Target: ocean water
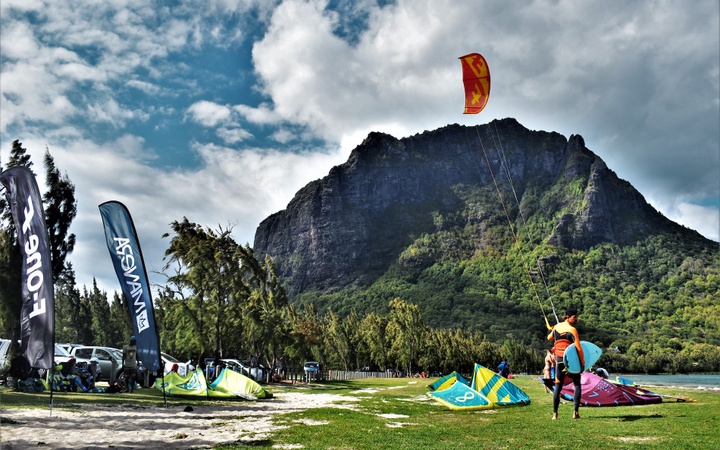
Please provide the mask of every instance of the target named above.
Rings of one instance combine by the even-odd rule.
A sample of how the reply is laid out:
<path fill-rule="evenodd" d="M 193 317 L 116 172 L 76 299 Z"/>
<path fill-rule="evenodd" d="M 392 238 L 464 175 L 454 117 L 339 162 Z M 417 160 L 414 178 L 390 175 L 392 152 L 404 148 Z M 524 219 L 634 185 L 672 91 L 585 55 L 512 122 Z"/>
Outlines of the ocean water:
<path fill-rule="evenodd" d="M 620 376 L 634 381 L 637 385 L 644 386 L 652 386 L 677 387 L 694 389 L 711 390 L 720 391 L 720 374 L 674 374 L 645 375 L 629 374 Z M 616 375 L 611 375 L 609 379 L 614 379 Z"/>

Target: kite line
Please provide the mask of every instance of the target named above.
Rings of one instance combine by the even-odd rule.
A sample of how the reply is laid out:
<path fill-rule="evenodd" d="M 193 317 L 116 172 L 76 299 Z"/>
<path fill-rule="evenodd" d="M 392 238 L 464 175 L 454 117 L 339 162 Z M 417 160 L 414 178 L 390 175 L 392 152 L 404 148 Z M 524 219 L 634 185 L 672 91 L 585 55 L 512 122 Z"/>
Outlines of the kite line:
<path fill-rule="evenodd" d="M 490 75 L 488 66 L 484 57 L 476 52 L 460 57 L 463 73 L 463 82 L 465 89 L 465 105 L 464 114 L 476 114 L 483 110 L 488 101 L 490 89 Z M 476 133 L 481 147 L 491 176 L 506 217 L 508 224 L 532 287 L 548 329 L 552 329 L 544 309 L 528 263 L 520 245 L 520 241 L 508 212 L 506 204 L 494 173 L 477 125 L 475 125 Z M 496 124 L 493 123 L 495 130 L 489 129 L 494 144 L 500 156 L 501 167 L 503 167 L 508 178 L 511 189 L 516 201 L 524 226 L 527 228 L 527 223 L 522 211 L 502 145 Z M 537 267 L 551 305 L 553 314 L 558 324 L 560 322 L 541 267 L 538 261 Z M 480 174 L 480 170 L 474 158 L 474 153 L 471 151 L 476 169 Z"/>

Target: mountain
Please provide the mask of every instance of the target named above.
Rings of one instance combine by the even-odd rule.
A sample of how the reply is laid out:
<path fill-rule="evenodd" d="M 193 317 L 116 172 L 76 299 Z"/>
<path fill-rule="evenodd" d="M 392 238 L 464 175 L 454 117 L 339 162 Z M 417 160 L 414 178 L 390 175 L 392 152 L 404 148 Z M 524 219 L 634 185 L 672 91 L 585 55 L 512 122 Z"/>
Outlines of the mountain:
<path fill-rule="evenodd" d="M 453 125 L 401 139 L 380 133 L 371 133 L 351 154 L 347 162 L 331 169 L 326 177 L 312 182 L 299 191 L 285 209 L 266 218 L 257 228 L 254 243 L 255 254 L 270 254 L 292 297 L 307 292 L 332 292 L 349 287 L 360 288 L 369 286 L 396 264 L 421 270 L 447 258 L 468 259 L 512 245 L 515 230 L 524 245 L 543 245 L 555 250 L 543 260 L 551 263 L 557 251 L 587 250 L 601 244 L 631 245 L 650 236 L 663 233 L 681 236 L 683 240 L 714 245 L 696 232 L 674 223 L 655 210 L 631 184 L 618 178 L 597 155 L 586 148 L 582 137 L 574 135 L 568 139 L 558 133 L 528 130 L 512 118 L 474 127 Z"/>
<path fill-rule="evenodd" d="M 257 228 L 254 244 L 255 255 L 269 254 L 296 307 L 312 304 L 320 314 L 331 310 L 340 317 L 373 313 L 388 315 L 390 301 L 396 298 L 418 306 L 426 325 L 436 329 L 460 328 L 479 332 L 491 342 L 520 341 L 539 350 L 546 347 L 546 319 L 553 325 L 569 305 L 581 310 L 580 336 L 605 348 L 617 349 L 615 369 L 631 367 L 636 371 L 683 370 L 689 367 L 720 368 L 720 244 L 669 220 L 649 205 L 631 184 L 621 179 L 575 135 L 567 138 L 557 133 L 529 130 L 510 118 L 475 127 L 452 125 L 399 140 L 383 133 L 371 133 L 351 154 L 346 162 L 300 190 L 284 210 L 267 217 Z"/>

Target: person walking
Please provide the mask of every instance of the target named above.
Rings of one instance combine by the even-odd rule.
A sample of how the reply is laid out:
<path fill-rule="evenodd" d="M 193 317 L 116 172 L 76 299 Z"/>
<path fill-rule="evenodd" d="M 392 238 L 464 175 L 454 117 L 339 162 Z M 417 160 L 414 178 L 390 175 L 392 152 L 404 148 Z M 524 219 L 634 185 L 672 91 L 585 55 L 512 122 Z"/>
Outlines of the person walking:
<path fill-rule="evenodd" d="M 555 375 L 555 358 L 554 349 L 546 349 L 546 355 L 544 359 L 543 378 L 546 380 L 554 379 Z M 544 386 L 546 393 L 550 392 L 546 383 Z"/>
<path fill-rule="evenodd" d="M 554 347 L 556 360 L 555 377 L 555 386 L 553 396 L 553 420 L 558 419 L 558 411 L 560 400 L 560 395 L 566 376 L 571 378 L 574 387 L 573 406 L 574 404 L 573 419 L 580 419 L 579 411 L 581 392 L 581 373 L 571 374 L 566 371 L 563 357 L 566 349 L 571 345 L 575 345 L 577 349 L 581 367 L 584 367 L 584 355 L 580 341 L 579 335 L 575 326 L 578 319 L 578 310 L 574 307 L 569 307 L 566 311 L 564 318 L 565 320 L 555 325 L 547 337 L 548 341 L 555 341 Z"/>
<path fill-rule="evenodd" d="M 503 358 L 503 359 L 499 366 L 498 367 L 498 375 L 502 376 L 503 377 L 508 378 L 510 373 L 510 366 L 507 360 L 507 358 Z"/>
<path fill-rule="evenodd" d="M 125 376 L 126 390 L 128 392 L 133 392 L 137 375 L 137 356 L 136 337 L 131 335 L 129 344 L 124 346 L 122 356 L 123 372 Z"/>

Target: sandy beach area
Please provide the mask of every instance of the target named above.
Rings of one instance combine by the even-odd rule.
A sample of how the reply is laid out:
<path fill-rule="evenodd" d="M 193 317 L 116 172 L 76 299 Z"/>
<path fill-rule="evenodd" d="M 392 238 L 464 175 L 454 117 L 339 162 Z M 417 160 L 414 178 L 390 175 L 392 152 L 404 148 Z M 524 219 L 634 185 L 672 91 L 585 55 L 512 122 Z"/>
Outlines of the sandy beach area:
<path fill-rule="evenodd" d="M 322 407 L 352 408 L 357 398 L 332 394 L 320 394 L 289 392 L 278 392 L 272 399 L 253 401 L 219 403 L 211 406 L 178 403 L 176 398 L 168 407 L 145 407 L 129 402 L 118 406 L 83 405 L 76 410 L 54 408 L 51 416 L 50 409 L 26 409 L 0 408 L 0 450 L 53 449 L 93 450 L 98 449 L 196 449 L 209 448 L 222 443 L 242 443 L 249 445 L 266 439 L 279 428 L 273 425 L 272 420 L 276 415 Z"/>

